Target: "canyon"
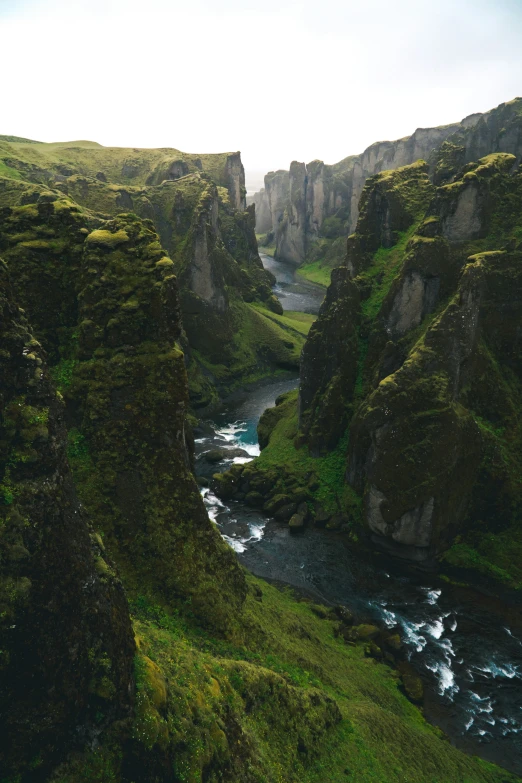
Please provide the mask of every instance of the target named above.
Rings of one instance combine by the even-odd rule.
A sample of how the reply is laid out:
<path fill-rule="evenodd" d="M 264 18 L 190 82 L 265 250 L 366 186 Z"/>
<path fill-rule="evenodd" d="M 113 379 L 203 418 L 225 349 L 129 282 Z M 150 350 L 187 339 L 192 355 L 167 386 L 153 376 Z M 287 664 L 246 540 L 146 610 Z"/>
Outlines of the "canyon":
<path fill-rule="evenodd" d="M 519 103 L 515 100 L 483 114 L 473 114 L 454 124 L 432 128 L 419 128 L 410 136 L 395 141 L 375 142 L 360 155 L 352 155 L 331 166 L 317 159 L 307 164 L 293 161 L 288 171 L 280 170 L 265 174 L 265 187 L 248 199 L 256 205 L 256 232 L 264 238 L 260 241 L 274 246 L 276 257 L 297 265 L 317 263 L 330 269 L 342 261 L 344 253 L 344 239 L 355 230 L 359 213 L 359 202 L 366 180 L 382 171 L 397 169 L 423 158 L 429 165 L 429 176 L 436 186 L 451 180 L 460 167 L 493 152 L 513 153 L 519 162 L 522 151 L 522 141 L 518 119 Z"/>
<path fill-rule="evenodd" d="M 436 711 L 411 660 L 413 645 L 453 632 L 465 613 L 453 607 L 418 624 L 377 600 L 370 590 L 396 570 L 399 582 L 417 574 L 406 600 L 436 606 L 442 590 L 422 588 L 428 579 L 502 603 L 510 638 L 518 639 L 522 571 L 520 448 L 522 277 L 522 98 L 453 125 L 415 132 L 409 139 L 380 143 L 331 167 L 316 161 L 266 175 L 264 191 L 248 206 L 240 153 L 193 155 L 170 149 L 109 148 L 90 141 L 49 144 L 0 135 L 0 717 L 0 778 L 7 783 L 98 783 L 339 782 L 343 780 L 514 782 L 520 773 L 518 752 L 481 757 L 425 719 Z M 296 573 L 308 540 L 311 552 L 340 560 L 329 567 L 331 598 L 288 577 L 296 592 L 281 589 L 283 570 L 266 566 L 279 560 Z M 329 288 L 309 284 L 290 268 L 317 264 L 332 274 Z M 241 441 L 235 412 L 238 395 L 253 401 L 248 440 Z M 350 606 L 342 575 L 347 563 L 357 576 L 349 591 L 364 591 L 364 606 Z M 518 664 L 503 669 L 517 700 Z M 275 259 L 260 256 L 263 244 L 274 249 Z M 509 724 L 510 742 L 517 743 L 517 722 Z"/>

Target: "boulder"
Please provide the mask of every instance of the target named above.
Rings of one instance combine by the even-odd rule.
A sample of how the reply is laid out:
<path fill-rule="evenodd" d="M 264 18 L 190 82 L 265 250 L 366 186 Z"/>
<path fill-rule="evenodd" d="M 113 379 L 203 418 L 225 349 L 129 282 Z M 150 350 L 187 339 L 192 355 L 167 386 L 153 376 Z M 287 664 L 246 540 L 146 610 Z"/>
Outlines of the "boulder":
<path fill-rule="evenodd" d="M 274 516 L 277 521 L 284 522 L 288 521 L 296 511 L 296 503 L 289 503 L 280 507 L 276 512 Z"/>
<path fill-rule="evenodd" d="M 331 515 L 327 512 L 321 507 L 317 507 L 315 515 L 315 525 L 318 527 L 325 527 L 329 521 Z"/>
<path fill-rule="evenodd" d="M 247 505 L 254 507 L 261 507 L 263 504 L 263 496 L 259 492 L 251 491 L 245 495 L 245 501 Z"/>
<path fill-rule="evenodd" d="M 354 621 L 354 617 L 352 612 L 345 606 L 339 605 L 334 607 L 333 611 L 335 615 L 343 624 L 348 625 L 352 625 Z"/>
<path fill-rule="evenodd" d="M 345 640 L 354 642 L 363 641 L 369 641 L 374 639 L 379 635 L 380 631 L 378 627 L 372 624 L 365 624 L 367 623 L 355 626 L 343 633 Z"/>
<path fill-rule="evenodd" d="M 401 649 L 402 643 L 400 635 L 397 633 L 388 636 L 385 640 L 385 645 L 392 651 L 397 652 Z"/>
<path fill-rule="evenodd" d="M 216 448 L 202 454 L 202 459 L 207 462 L 213 464 L 226 460 L 238 457 L 248 458 L 250 455 L 244 450 L 240 448 Z"/>
<path fill-rule="evenodd" d="M 290 518 L 289 523 L 290 532 L 294 533 L 303 530 L 305 525 L 305 521 L 302 515 L 296 513 Z"/>
<path fill-rule="evenodd" d="M 421 679 L 412 666 L 412 665 L 405 661 L 399 663 L 398 668 L 401 677 L 401 681 L 407 696 L 412 701 L 418 703 L 423 702 L 424 692 L 424 687 Z"/>
<path fill-rule="evenodd" d="M 270 500 L 266 502 L 263 508 L 266 513 L 270 514 L 274 514 L 282 507 L 292 502 L 292 498 L 288 495 L 278 494 L 273 496 Z"/>
<path fill-rule="evenodd" d="M 309 518 L 310 514 L 309 508 L 306 502 L 302 502 L 298 505 L 297 512 L 298 514 L 302 516 L 304 521 L 306 522 Z"/>

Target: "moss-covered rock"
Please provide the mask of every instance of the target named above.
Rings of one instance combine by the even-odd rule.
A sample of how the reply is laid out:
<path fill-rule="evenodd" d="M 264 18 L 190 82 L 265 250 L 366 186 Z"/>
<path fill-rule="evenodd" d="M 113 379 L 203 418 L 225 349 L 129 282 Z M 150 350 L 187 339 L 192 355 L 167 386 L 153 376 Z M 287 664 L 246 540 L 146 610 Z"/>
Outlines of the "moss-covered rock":
<path fill-rule="evenodd" d="M 56 300 L 53 309 L 62 329 L 76 316 L 65 311 L 65 302 L 74 302 L 75 273 L 87 233 L 89 243 L 101 248 L 125 243 L 125 234 L 108 233 L 99 219 L 130 211 L 153 223 L 178 277 L 187 339 L 183 342 L 189 374 L 191 403 L 195 409 L 209 409 L 234 386 L 272 373 L 277 368 L 296 368 L 303 339 L 299 335 L 295 351 L 283 330 L 276 328 L 270 319 L 262 321 L 262 329 L 249 327 L 255 317 L 245 303 L 262 303 L 266 312 L 282 315 L 282 306 L 272 292 L 273 276 L 264 270 L 257 251 L 254 210 L 244 205 L 244 175 L 239 154 L 196 157 L 180 154 L 172 160 L 168 150 L 132 151 L 106 150 L 98 145 L 82 146 L 70 156 L 68 148 L 56 147 L 51 160 L 46 145 L 36 145 L 32 156 L 42 164 L 47 161 L 46 177 L 36 163 L 25 162 L 25 150 L 12 150 L 20 156 L 20 179 L 0 179 L 0 206 L 25 206 L 25 215 L 18 213 L 5 225 L 4 256 L 19 256 L 21 266 L 32 272 L 38 263 L 40 277 L 34 291 L 46 291 L 58 270 L 63 278 L 62 302 Z M 76 212 L 77 236 L 72 220 L 68 234 L 64 206 Z M 65 253 L 70 255 L 70 264 L 54 270 L 51 265 Z M 55 329 L 48 328 L 55 336 L 55 351 L 60 348 Z M 50 182 L 53 189 L 29 182 Z M 52 173 L 58 159 L 61 173 Z M 53 220 L 53 210 L 64 214 Z"/>
<path fill-rule="evenodd" d="M 79 294 L 79 357 L 69 395 L 76 408 L 79 428 L 86 441 L 92 469 L 79 465 L 80 494 L 87 507 L 93 510 L 130 588 L 145 584 L 169 601 L 185 601 L 196 614 L 215 626 L 226 627 L 244 598 L 243 577 L 233 554 L 208 519 L 191 470 L 191 455 L 187 429 L 188 387 L 183 353 L 175 343 L 182 336 L 177 282 L 159 244 L 152 226 L 129 214 L 109 222 L 103 230 L 116 235 L 126 232 L 127 244 L 115 248 L 86 242 L 81 290 Z"/>
<path fill-rule="evenodd" d="M 317 503 L 316 521 L 332 525 L 343 512 L 351 519 L 342 527 L 357 539 L 358 498 L 364 497 L 363 520 L 373 541 L 402 558 L 420 560 L 442 555 L 452 568 L 478 571 L 511 587 L 522 583 L 517 557 L 521 550 L 519 460 L 520 429 L 514 412 L 520 403 L 520 344 L 516 325 L 521 317 L 519 267 L 520 261 L 522 178 L 512 155 L 498 153 L 467 164 L 453 183 L 433 190 L 423 163 L 378 175 L 366 182 L 357 230 L 349 240 L 346 266 L 335 270 L 327 297 L 303 351 L 299 404 L 289 401 L 264 414 L 260 428 L 265 448 L 250 470 L 290 468 L 298 488 L 308 489 Z M 325 467 L 347 456 L 346 484 Z"/>
<path fill-rule="evenodd" d="M 61 759 L 72 745 L 97 737 L 109 722 L 130 715 L 133 642 L 126 598 L 99 539 L 93 536 L 85 510 L 78 503 L 66 456 L 67 443 L 63 404 L 52 385 L 43 348 L 31 333 L 25 317 L 15 303 L 4 262 L 0 260 L 0 366 L 1 370 L 0 419 L 0 713 L 3 730 L 0 745 L 0 766 L 6 779 L 30 779 L 24 775 L 43 774 Z"/>
<path fill-rule="evenodd" d="M 312 326 L 301 357 L 299 409 L 299 422 L 303 435 L 313 454 L 325 453 L 335 448 L 347 426 L 357 374 L 358 351 L 359 291 L 350 278 L 347 268 L 334 269 L 331 283 L 317 321 Z"/>

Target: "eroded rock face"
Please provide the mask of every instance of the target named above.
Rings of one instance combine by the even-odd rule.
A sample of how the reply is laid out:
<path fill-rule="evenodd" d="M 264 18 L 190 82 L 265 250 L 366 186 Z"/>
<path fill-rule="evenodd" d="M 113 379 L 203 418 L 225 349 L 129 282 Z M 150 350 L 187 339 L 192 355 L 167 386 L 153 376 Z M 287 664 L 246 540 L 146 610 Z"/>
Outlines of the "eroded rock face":
<path fill-rule="evenodd" d="M 397 244 L 401 233 L 407 231 L 412 225 L 416 217 L 424 211 L 435 191 L 429 181 L 427 164 L 422 160 L 394 171 L 384 172 L 369 179 L 362 194 L 360 206 L 361 212 L 356 231 L 348 238 L 346 264 L 353 277 L 363 273 L 374 253 L 380 248 L 389 249 Z"/>
<path fill-rule="evenodd" d="M 243 164 L 242 165 L 240 152 L 227 155 L 224 174 L 231 202 L 234 207 L 239 210 L 246 210 L 246 198 L 245 175 Z"/>
<path fill-rule="evenodd" d="M 482 353 L 481 340 L 489 341 L 492 335 L 487 325 L 491 313 L 492 297 L 497 300 L 499 281 L 511 279 L 513 288 L 507 296 L 515 306 L 506 317 L 506 329 L 510 334 L 514 324 L 511 320 L 522 303 L 522 292 L 518 270 L 519 255 L 500 252 L 471 257 L 466 265 L 457 292 L 441 315 L 428 330 L 422 344 L 418 345 L 398 371 L 382 380 L 352 424 L 353 446 L 350 452 L 348 479 L 362 491 L 366 485 L 366 517 L 370 530 L 396 553 L 419 560 L 442 548 L 464 523 L 484 453 L 484 435 L 468 406 L 474 404 L 469 388 L 477 383 L 476 373 Z"/>
<path fill-rule="evenodd" d="M 399 557 L 422 562 L 447 548 L 457 533 L 464 534 L 474 519 L 488 519 L 492 528 L 510 525 L 522 499 L 514 478 L 521 435 L 512 413 L 522 392 L 520 368 L 520 320 L 522 316 L 522 284 L 518 235 L 522 197 L 522 174 L 513 172 L 514 156 L 496 153 L 466 166 L 458 180 L 435 191 L 421 163 L 372 177 L 366 184 L 356 233 L 349 239 L 346 266 L 335 271 L 322 309 L 303 352 L 300 395 L 300 438 L 314 455 L 330 452 L 350 422 L 347 481 L 363 499 L 364 519 L 373 541 Z M 347 286 L 354 294 L 340 296 L 341 285 Z M 338 383 L 344 371 L 351 382 Z M 328 440 L 337 427 L 337 439 Z"/>
<path fill-rule="evenodd" d="M 452 184 L 439 189 L 433 209 L 440 217 L 442 233 L 449 242 L 462 242 L 481 238 L 487 235 L 489 224 L 489 214 L 492 208 L 492 198 L 490 194 L 490 180 L 500 174 L 508 174 L 516 162 L 515 156 L 508 154 L 492 154 L 474 163 L 469 164 L 465 167 L 463 177 Z"/>
<path fill-rule="evenodd" d="M 306 229 L 308 180 L 305 164 L 293 161 L 290 167 L 289 178 L 289 201 L 286 207 L 279 227 L 278 240 L 278 256 L 297 265 L 302 261 L 306 252 Z"/>
<path fill-rule="evenodd" d="M 312 453 L 318 455 L 334 448 L 344 431 L 349 418 L 349 406 L 352 399 L 357 370 L 358 342 L 357 326 L 360 319 L 359 302 L 359 291 L 351 280 L 347 268 L 334 269 L 331 283 L 317 321 L 312 326 L 301 357 L 299 409 L 300 426 Z"/>
<path fill-rule="evenodd" d="M 217 271 L 212 264 L 209 245 L 213 238 L 208 235 L 210 230 L 215 236 L 217 232 L 218 208 L 217 198 L 210 197 L 204 200 L 199 210 L 198 222 L 194 232 L 193 258 L 190 267 L 190 278 L 189 289 L 197 296 L 220 313 L 225 311 L 227 304 L 227 299 L 223 279 L 219 280 Z"/>
<path fill-rule="evenodd" d="M 257 232 L 261 234 L 266 234 L 272 230 L 272 218 L 270 210 L 270 206 L 266 189 L 262 188 L 260 191 L 254 194 L 252 201 L 255 205 L 255 215 L 256 219 L 255 226 Z"/>
<path fill-rule="evenodd" d="M 185 342 L 174 262 L 165 255 L 152 223 L 127 214 L 93 227 L 70 201 L 55 201 L 46 205 L 52 210 L 46 229 L 53 232 L 51 247 L 38 251 L 16 239 L 21 220 L 26 231 L 38 232 L 42 218 L 36 206 L 10 208 L 5 214 L 1 233 L 15 288 L 29 309 L 35 312 L 37 334 L 47 335 L 47 314 L 38 297 L 44 285 L 61 291 L 60 310 L 51 316 L 60 350 L 68 357 L 57 372 L 60 378 L 65 371 L 65 392 L 74 434 L 75 472 L 83 504 L 91 511 L 129 585 L 147 584 L 173 601 L 184 595 L 192 597 L 195 611 L 208 623 L 227 623 L 234 600 L 221 601 L 224 592 L 237 593 L 238 607 L 244 596 L 244 579 L 233 556 L 207 517 L 191 469 L 192 454 L 186 421 L 188 406 L 188 386 L 184 355 L 179 345 Z M 212 197 L 202 230 L 212 233 Z M 70 285 L 62 286 L 65 259 Z M 221 591 L 222 577 L 230 586 Z M 199 590 L 198 581 L 201 576 L 206 585 Z"/>
<path fill-rule="evenodd" d="M 362 154 L 349 157 L 332 166 L 316 160 L 305 166 L 306 182 L 306 212 L 297 219 L 296 214 L 300 212 L 299 200 L 292 195 L 292 170 L 266 174 L 265 187 L 271 209 L 272 224 L 268 227 L 265 210 L 257 230 L 263 233 L 274 232 L 277 257 L 299 264 L 312 257 L 318 237 L 330 239 L 348 235 L 355 230 L 359 214 L 359 204 L 366 181 L 380 172 L 397 169 L 411 164 L 420 159 L 427 160 L 430 165 L 430 177 L 438 184 L 450 181 L 464 165 L 492 153 L 503 152 L 513 154 L 519 161 L 522 155 L 522 99 L 516 99 L 485 114 L 474 114 L 455 124 L 436 128 L 418 129 L 410 136 L 395 141 L 377 142 L 366 149 Z M 477 209 L 476 195 L 471 188 L 462 198 L 459 215 L 456 222 L 461 226 L 460 233 L 455 235 L 455 242 L 464 239 L 464 224 L 467 220 L 466 236 L 477 231 L 477 222 L 473 222 Z M 451 220 L 447 230 L 452 234 Z"/>
<path fill-rule="evenodd" d="M 405 334 L 411 329 L 419 326 L 425 316 L 433 311 L 438 298 L 440 279 L 436 277 L 425 277 L 417 271 L 410 271 L 401 282 L 401 286 L 395 298 L 387 323 L 387 329 L 392 335 L 399 337 Z"/>
<path fill-rule="evenodd" d="M 59 761 L 70 747 L 93 739 L 110 721 L 130 715 L 134 643 L 125 594 L 99 536 L 95 537 L 85 513 L 77 499 L 66 456 L 67 434 L 64 425 L 64 406 L 56 394 L 47 369 L 45 352 L 31 333 L 25 317 L 15 303 L 5 264 L 0 260 L 0 363 L 2 382 L 0 400 L 0 718 L 3 727 L 0 742 L 0 766 L 3 775 L 14 778 L 27 771 L 37 758 L 40 773 Z"/>
<path fill-rule="evenodd" d="M 188 387 L 184 356 L 177 343 L 182 334 L 177 282 L 173 262 L 164 255 L 152 225 L 127 214 L 104 225 L 108 243 L 100 246 L 96 231 L 87 236 L 83 269 L 83 285 L 79 296 L 80 312 L 79 354 L 82 360 L 76 370 L 73 393 L 81 417 L 80 428 L 91 448 L 97 481 L 95 490 L 84 500 L 101 508 L 98 516 L 124 573 L 130 581 L 149 585 L 172 601 L 190 598 L 193 611 L 210 625 L 226 625 L 233 610 L 239 608 L 245 595 L 244 577 L 234 556 L 208 518 L 191 469 L 190 443 L 187 436 Z M 126 234 L 127 240 L 115 248 L 113 238 Z"/>

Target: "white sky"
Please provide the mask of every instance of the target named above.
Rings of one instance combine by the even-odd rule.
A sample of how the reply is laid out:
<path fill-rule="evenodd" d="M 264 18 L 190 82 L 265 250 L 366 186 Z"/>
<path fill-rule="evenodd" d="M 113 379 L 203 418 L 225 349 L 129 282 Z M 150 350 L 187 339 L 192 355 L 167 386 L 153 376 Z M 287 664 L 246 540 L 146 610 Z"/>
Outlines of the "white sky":
<path fill-rule="evenodd" d="M 90 139 L 109 146 L 174 147 L 191 153 L 241 150 L 247 173 L 287 167 L 292 159 L 308 161 L 318 157 L 330 163 L 359 152 L 374 141 L 402 137 L 419 128 L 456 121 L 473 112 L 487 110 L 522 93 L 522 0 L 298 0 L 186 0 L 0 0 L 0 72 L 2 76 L 0 132 L 48 141 Z"/>

